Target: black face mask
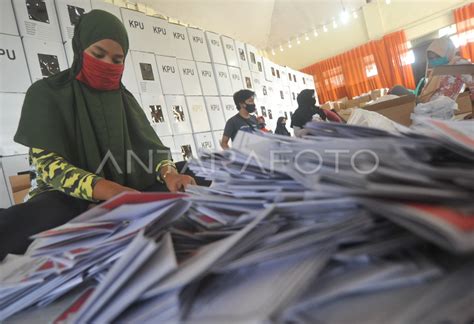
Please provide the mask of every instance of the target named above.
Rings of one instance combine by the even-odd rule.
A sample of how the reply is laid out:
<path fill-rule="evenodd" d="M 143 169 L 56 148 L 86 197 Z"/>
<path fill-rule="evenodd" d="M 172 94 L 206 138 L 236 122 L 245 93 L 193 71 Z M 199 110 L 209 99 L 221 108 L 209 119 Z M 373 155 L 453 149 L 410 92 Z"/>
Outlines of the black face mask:
<path fill-rule="evenodd" d="M 245 110 L 246 109 L 248 113 L 254 113 L 256 110 L 256 105 L 254 104 L 246 104 Z"/>
<path fill-rule="evenodd" d="M 261 129 L 265 128 L 266 124 L 264 123 L 259 123 L 258 126 L 259 129 Z"/>

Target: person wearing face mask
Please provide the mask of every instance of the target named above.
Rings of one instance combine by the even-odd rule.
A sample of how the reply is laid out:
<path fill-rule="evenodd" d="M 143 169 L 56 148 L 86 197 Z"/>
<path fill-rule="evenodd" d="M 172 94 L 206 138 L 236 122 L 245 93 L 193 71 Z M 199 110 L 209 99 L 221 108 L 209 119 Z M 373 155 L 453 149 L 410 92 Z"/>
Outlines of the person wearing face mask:
<path fill-rule="evenodd" d="M 268 133 L 272 133 L 272 131 L 266 128 L 266 124 L 265 119 L 263 116 L 258 116 L 257 118 L 256 116 L 257 122 L 257 126 L 260 131 Z"/>
<path fill-rule="evenodd" d="M 473 98 L 474 88 L 474 82 L 472 76 L 468 74 L 464 75 L 441 75 L 431 77 L 431 73 L 436 66 L 447 65 L 470 64 L 468 60 L 464 59 L 456 54 L 456 49 L 453 43 L 449 37 L 443 37 L 432 42 L 427 50 L 427 66 L 424 81 L 422 81 L 417 88 L 416 94 L 419 94 L 418 102 L 425 103 L 435 100 L 441 96 L 445 96 L 455 100 L 465 86 L 469 87 L 471 94 L 471 98 Z"/>
<path fill-rule="evenodd" d="M 63 224 L 88 209 L 91 204 L 106 200 L 118 194 L 128 191 L 178 191 L 195 182 L 192 177 L 178 173 L 167 148 L 162 143 L 148 121 L 146 116 L 134 97 L 121 83 L 121 79 L 129 44 L 127 33 L 122 23 L 112 14 L 99 10 L 94 10 L 82 16 L 75 28 L 73 40 L 74 60 L 71 68 L 45 79 L 36 82 L 28 89 L 23 105 L 20 121 L 14 140 L 30 148 L 31 176 L 31 188 L 25 202 L 0 212 L 0 259 L 7 253 L 23 253 L 30 242 L 29 236 Z"/>
<path fill-rule="evenodd" d="M 223 136 L 221 142 L 221 146 L 224 150 L 229 148 L 229 141 L 230 139 L 234 140 L 236 135 L 239 130 L 243 131 L 252 132 L 258 130 L 258 125 L 256 117 L 252 114 L 256 112 L 255 97 L 255 93 L 250 90 L 244 89 L 236 92 L 233 96 L 234 102 L 238 111 L 238 113 L 229 119 L 226 123 L 224 130 Z"/>
<path fill-rule="evenodd" d="M 279 117 L 277 121 L 277 125 L 275 130 L 275 134 L 287 136 L 291 136 L 290 132 L 287 130 L 286 125 L 286 118 L 284 117 Z"/>
<path fill-rule="evenodd" d="M 316 105 L 315 91 L 311 89 L 305 89 L 300 92 L 297 97 L 298 107 L 295 111 L 292 117 L 291 122 L 291 126 L 294 130 L 295 136 L 300 137 L 303 135 L 303 129 L 305 124 L 312 120 L 326 121 L 342 123 L 342 119 L 338 115 L 333 112 L 329 110 L 322 109 Z"/>

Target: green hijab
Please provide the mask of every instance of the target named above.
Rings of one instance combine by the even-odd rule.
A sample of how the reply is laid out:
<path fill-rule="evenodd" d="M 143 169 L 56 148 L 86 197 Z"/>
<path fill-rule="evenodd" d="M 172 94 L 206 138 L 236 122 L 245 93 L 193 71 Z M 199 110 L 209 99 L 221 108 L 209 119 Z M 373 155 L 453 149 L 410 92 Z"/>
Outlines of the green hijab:
<path fill-rule="evenodd" d="M 46 79 L 35 82 L 28 90 L 24 102 L 19 125 L 14 140 L 28 147 L 46 150 L 60 155 L 73 165 L 123 185 L 142 190 L 156 182 L 155 167 L 161 161 L 169 158 L 169 149 L 164 146 L 149 123 L 145 114 L 134 97 L 122 84 L 118 90 L 102 91 L 93 89 L 75 79 L 81 68 L 83 51 L 95 42 L 105 39 L 110 39 L 119 43 L 126 55 L 128 48 L 128 37 L 122 22 L 111 14 L 100 10 L 94 10 L 82 16 L 75 29 L 73 41 L 74 61 L 71 68 Z M 102 163 L 102 171 L 97 171 Z"/>

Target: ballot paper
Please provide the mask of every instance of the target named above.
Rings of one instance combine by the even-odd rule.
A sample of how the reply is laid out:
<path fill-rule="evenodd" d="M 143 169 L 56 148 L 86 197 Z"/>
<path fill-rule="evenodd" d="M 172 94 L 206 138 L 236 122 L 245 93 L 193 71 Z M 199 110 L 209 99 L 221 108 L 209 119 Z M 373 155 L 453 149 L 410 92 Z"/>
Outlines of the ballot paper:
<path fill-rule="evenodd" d="M 198 159 L 189 160 L 189 166 L 195 174 L 213 181 L 210 187 L 189 186 L 186 193 L 126 193 L 101 204 L 59 227 L 37 234 L 26 256 L 9 256 L 0 266 L 0 320 L 27 321 L 36 310 L 51 310 L 70 295 L 80 293 L 74 305 L 57 313 L 58 322 L 176 323 L 271 322 L 321 323 L 344 322 L 370 323 L 467 322 L 474 317 L 472 302 L 474 292 L 469 285 L 474 265 L 472 261 L 474 227 L 472 214 L 474 197 L 474 156 L 471 145 L 474 139 L 470 124 L 443 121 L 423 120 L 408 132 L 393 134 L 377 129 L 340 124 L 313 122 L 306 125 L 304 139 L 259 133 L 238 133 L 232 149 L 219 152 L 201 152 Z"/>

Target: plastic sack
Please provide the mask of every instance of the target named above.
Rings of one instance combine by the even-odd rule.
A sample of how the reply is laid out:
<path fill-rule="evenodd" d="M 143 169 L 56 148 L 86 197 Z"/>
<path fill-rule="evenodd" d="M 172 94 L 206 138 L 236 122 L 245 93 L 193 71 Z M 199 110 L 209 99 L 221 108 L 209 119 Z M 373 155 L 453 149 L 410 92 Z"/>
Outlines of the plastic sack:
<path fill-rule="evenodd" d="M 458 108 L 457 103 L 452 99 L 445 96 L 441 96 L 435 100 L 425 103 L 420 103 L 415 107 L 414 112 L 412 116 L 412 120 L 414 120 L 414 117 L 426 117 L 445 120 L 450 120 L 454 118 L 454 113 Z"/>
<path fill-rule="evenodd" d="M 409 132 L 408 128 L 391 120 L 384 116 L 376 112 L 362 109 L 354 109 L 352 113 L 347 121 L 347 124 L 375 128 L 384 130 L 392 133 Z"/>

